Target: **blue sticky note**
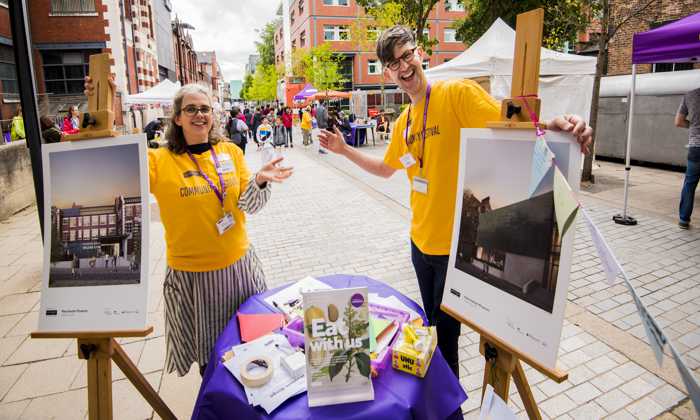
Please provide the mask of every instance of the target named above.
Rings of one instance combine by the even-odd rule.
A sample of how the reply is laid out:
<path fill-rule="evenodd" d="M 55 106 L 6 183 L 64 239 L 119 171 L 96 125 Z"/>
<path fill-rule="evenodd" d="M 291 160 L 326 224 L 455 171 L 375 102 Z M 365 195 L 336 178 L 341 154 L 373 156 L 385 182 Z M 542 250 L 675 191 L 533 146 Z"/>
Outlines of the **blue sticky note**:
<path fill-rule="evenodd" d="M 535 143 L 533 150 L 531 171 L 530 182 L 528 192 L 528 196 L 531 197 L 535 193 L 552 166 L 554 156 L 544 140 L 544 137 L 538 137 Z"/>

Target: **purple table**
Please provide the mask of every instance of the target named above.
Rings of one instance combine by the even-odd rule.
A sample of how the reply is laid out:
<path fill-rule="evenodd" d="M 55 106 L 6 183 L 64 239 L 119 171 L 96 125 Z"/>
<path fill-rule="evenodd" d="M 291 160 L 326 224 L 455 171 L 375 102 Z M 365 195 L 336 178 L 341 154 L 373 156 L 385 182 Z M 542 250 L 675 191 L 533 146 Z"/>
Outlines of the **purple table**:
<path fill-rule="evenodd" d="M 242 387 L 220 362 L 221 355 L 232 346 L 241 343 L 235 315 L 218 339 L 205 374 L 193 412 L 192 419 L 220 419 L 225 418 L 248 419 L 335 419 L 429 419 L 442 420 L 455 414 L 467 397 L 459 382 L 437 348 L 428 372 L 423 379 L 390 368 L 385 369 L 373 382 L 375 397 L 374 401 L 309 408 L 306 393 L 291 398 L 267 416 L 262 408 L 249 406 Z M 367 277 L 344 275 L 332 275 L 318 279 L 336 288 L 367 286 L 369 291 L 377 293 L 381 296 L 395 296 L 423 316 L 423 311 L 416 303 L 385 284 Z M 241 313 L 257 313 L 272 312 L 272 308 L 262 300 L 282 287 L 250 297 L 239 309 Z"/>

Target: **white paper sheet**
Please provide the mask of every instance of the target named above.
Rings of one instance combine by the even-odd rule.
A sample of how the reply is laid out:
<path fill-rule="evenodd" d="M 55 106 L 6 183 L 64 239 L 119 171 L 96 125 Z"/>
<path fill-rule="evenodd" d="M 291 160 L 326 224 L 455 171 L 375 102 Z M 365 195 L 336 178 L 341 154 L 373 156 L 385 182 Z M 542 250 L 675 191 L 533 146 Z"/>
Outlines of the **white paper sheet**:
<path fill-rule="evenodd" d="M 602 235 L 595 225 L 585 209 L 586 208 L 581 207 L 581 212 L 590 231 L 593 242 L 595 246 L 604 270 L 605 271 L 608 284 L 613 285 L 615 282 L 618 274 L 622 273 L 622 268 Z"/>
<path fill-rule="evenodd" d="M 700 416 L 700 387 L 696 379 L 692 373 L 682 360 L 680 355 L 677 352 L 673 345 L 670 345 L 671 350 L 674 360 L 683 380 L 690 398 L 694 405 L 696 411 Z"/>
<path fill-rule="evenodd" d="M 516 416 L 503 400 L 494 392 L 494 388 L 488 383 L 482 403 L 479 420 L 487 420 L 491 419 L 496 420 L 517 420 Z"/>
<path fill-rule="evenodd" d="M 413 310 L 405 304 L 395 296 L 385 297 L 381 297 L 375 293 L 369 293 L 368 298 L 370 303 L 381 305 L 392 308 L 403 310 L 410 314 L 410 321 L 422 317 L 417 312 Z"/>
<path fill-rule="evenodd" d="M 302 298 L 301 293 L 315 290 L 328 289 L 332 289 L 332 287 L 312 277 L 308 276 L 292 284 L 291 284 L 278 292 L 264 299 L 265 302 L 272 307 L 282 311 L 291 318 L 303 316 L 302 303 Z"/>
<path fill-rule="evenodd" d="M 649 344 L 654 352 L 658 365 L 662 367 L 663 357 L 663 349 L 668 341 L 663 332 L 646 308 L 623 271 L 624 281 L 632 297 L 645 330 Z"/>
<path fill-rule="evenodd" d="M 281 365 L 281 359 L 284 355 L 275 345 L 288 348 L 289 344 L 285 336 L 278 334 L 271 334 L 259 338 L 248 343 L 232 347 L 234 356 L 223 364 L 242 385 L 240 375 L 241 365 L 254 356 L 265 356 L 271 359 L 273 366 L 273 375 L 269 382 L 261 387 L 256 388 L 244 387 L 249 404 L 261 406 L 269 415 L 276 408 L 289 398 L 306 391 L 306 380 L 304 375 L 294 381 Z"/>

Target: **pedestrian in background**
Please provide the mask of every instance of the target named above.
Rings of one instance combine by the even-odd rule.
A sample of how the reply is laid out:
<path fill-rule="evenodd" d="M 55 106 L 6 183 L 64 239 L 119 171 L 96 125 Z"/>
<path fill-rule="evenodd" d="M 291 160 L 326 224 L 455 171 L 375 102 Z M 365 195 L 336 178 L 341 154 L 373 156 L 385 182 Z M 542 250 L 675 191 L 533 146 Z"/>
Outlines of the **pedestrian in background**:
<path fill-rule="evenodd" d="M 20 104 L 17 108 L 11 124 L 11 139 L 12 141 L 24 139 L 26 138 L 25 134 L 23 118 L 22 113 L 22 108 Z"/>
<path fill-rule="evenodd" d="M 293 126 L 293 117 L 291 109 L 289 106 L 285 107 L 281 117 L 285 132 L 285 147 L 293 147 L 293 138 L 292 134 Z"/>
<path fill-rule="evenodd" d="M 316 113 L 315 117 L 317 122 L 317 126 L 319 130 L 328 129 L 328 113 L 325 107 L 321 101 L 316 108 Z M 319 143 L 319 148 L 318 150 L 319 154 L 325 154 L 327 153 Z"/>
<path fill-rule="evenodd" d="M 311 107 L 307 106 L 302 113 L 300 126 L 302 131 L 303 146 L 309 146 L 312 142 L 311 134 L 312 124 L 312 117 L 310 112 L 310 108 Z"/>
<path fill-rule="evenodd" d="M 60 130 L 56 127 L 52 119 L 47 116 L 40 116 L 40 122 L 42 133 L 41 132 L 44 143 L 56 143 L 60 142 L 62 138 L 62 134 Z"/>
<path fill-rule="evenodd" d="M 689 138 L 687 158 L 687 164 L 679 208 L 679 220 L 678 224 L 681 229 L 689 229 L 694 205 L 695 193 L 698 182 L 700 179 L 700 88 L 699 88 L 686 93 L 682 99 L 677 113 L 675 117 L 675 126 L 689 129 Z"/>
<path fill-rule="evenodd" d="M 63 121 L 62 130 L 64 134 L 75 134 L 79 132 L 79 122 L 80 114 L 77 106 L 73 105 L 74 106 L 70 106 L 67 114 Z"/>

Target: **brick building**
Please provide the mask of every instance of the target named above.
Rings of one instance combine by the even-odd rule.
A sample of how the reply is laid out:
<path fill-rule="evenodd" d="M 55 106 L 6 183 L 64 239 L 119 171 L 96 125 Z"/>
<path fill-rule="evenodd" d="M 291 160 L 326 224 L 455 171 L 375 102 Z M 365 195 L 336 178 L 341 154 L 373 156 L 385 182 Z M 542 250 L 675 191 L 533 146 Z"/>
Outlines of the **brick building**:
<path fill-rule="evenodd" d="M 200 71 L 204 80 L 210 84 L 213 95 L 217 97 L 221 103 L 223 96 L 224 83 L 219 64 L 218 64 L 215 51 L 202 51 L 196 53 Z"/>
<path fill-rule="evenodd" d="M 176 16 L 172 23 L 172 35 L 173 48 L 177 78 L 183 85 L 189 83 L 194 83 L 200 80 L 198 73 L 199 69 L 196 52 L 195 52 L 192 39 L 187 30 L 192 28 L 192 26 L 182 21 Z"/>
<path fill-rule="evenodd" d="M 700 0 L 660 0 L 652 3 L 643 13 L 631 19 L 615 34 L 608 47 L 609 58 L 607 75 L 631 74 L 631 69 L 632 38 L 634 33 L 647 31 L 695 13 L 700 12 Z M 657 64 L 645 64 L 637 66 L 638 73 L 688 70 L 693 68 L 693 64 L 689 63 L 676 64 L 664 63 Z M 612 13 L 617 21 L 619 16 L 624 16 L 628 14 L 630 9 L 638 5 L 640 1 L 625 2 L 621 1 L 613 1 Z M 699 64 L 694 64 L 695 68 L 700 68 Z"/>
<path fill-rule="evenodd" d="M 342 72 L 348 81 L 344 89 L 379 89 L 381 82 L 381 67 L 374 52 L 374 48 L 363 48 L 351 39 L 351 24 L 358 19 L 367 19 L 361 6 L 358 6 L 354 0 L 290 0 L 290 11 L 292 50 L 296 48 L 311 48 L 324 43 L 330 43 L 331 47 L 342 56 Z M 457 56 L 466 48 L 464 44 L 456 40 L 455 30 L 450 28 L 452 21 L 465 16 L 464 7 L 456 0 L 447 0 L 438 2 L 429 17 L 429 36 L 440 41 L 433 49 L 433 53 L 424 63 L 425 68 L 441 64 Z M 283 25 L 280 24 L 274 34 L 276 64 L 284 64 Z"/>

